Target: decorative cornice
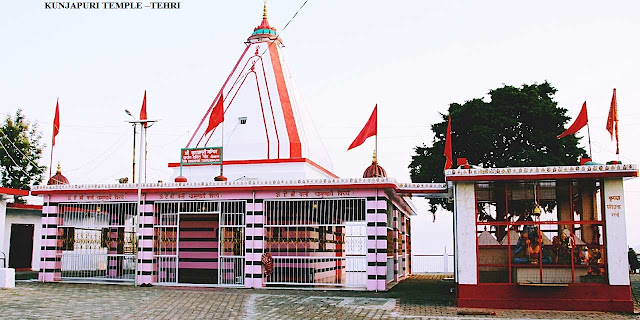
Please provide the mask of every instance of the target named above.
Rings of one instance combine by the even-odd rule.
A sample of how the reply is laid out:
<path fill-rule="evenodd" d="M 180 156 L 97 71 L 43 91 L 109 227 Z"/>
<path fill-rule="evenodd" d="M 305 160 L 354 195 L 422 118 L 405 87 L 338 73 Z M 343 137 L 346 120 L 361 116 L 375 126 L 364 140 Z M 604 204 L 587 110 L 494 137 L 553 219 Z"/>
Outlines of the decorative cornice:
<path fill-rule="evenodd" d="M 612 178 L 621 176 L 628 177 L 638 177 L 638 165 L 634 164 L 600 164 L 598 165 L 568 166 L 527 167 L 495 168 L 450 169 L 445 171 L 445 176 L 446 180 L 456 180 L 456 177 L 501 177 L 517 176 L 524 177 L 539 177 L 543 178 L 548 175 L 551 178 L 563 177 L 570 178 L 573 176 L 594 175 L 600 176 L 610 174 Z"/>
<path fill-rule="evenodd" d="M 148 190 L 156 189 L 160 191 L 167 188 L 177 188 L 192 189 L 217 187 L 234 188 L 242 188 L 280 186 L 303 186 L 311 188 L 315 186 L 334 186 L 381 185 L 386 185 L 387 188 L 390 183 L 395 189 L 412 190 L 425 190 L 432 189 L 436 191 L 446 190 L 446 184 L 442 183 L 398 183 L 395 179 L 386 177 L 380 177 L 378 178 L 355 178 L 333 179 L 305 179 L 271 180 L 220 181 L 201 182 L 171 183 L 142 183 L 141 188 Z M 96 184 L 74 185 L 42 185 L 34 186 L 32 190 L 36 193 L 39 191 L 88 190 L 115 190 L 120 189 L 125 190 L 138 188 L 138 184 L 127 183 L 129 184 Z"/>

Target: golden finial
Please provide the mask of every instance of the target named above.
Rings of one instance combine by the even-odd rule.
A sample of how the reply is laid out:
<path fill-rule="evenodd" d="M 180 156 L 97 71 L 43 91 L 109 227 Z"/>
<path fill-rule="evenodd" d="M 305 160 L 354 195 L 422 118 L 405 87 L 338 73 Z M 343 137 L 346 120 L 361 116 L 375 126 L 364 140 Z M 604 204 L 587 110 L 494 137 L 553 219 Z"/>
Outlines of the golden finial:
<path fill-rule="evenodd" d="M 57 167 L 57 173 L 61 173 L 61 167 L 60 162 L 58 162 Z"/>
<path fill-rule="evenodd" d="M 377 163 L 377 157 L 376 150 L 374 150 L 373 153 L 373 158 L 372 163 Z"/>
<path fill-rule="evenodd" d="M 267 19 L 267 7 L 266 0 L 264 0 L 263 13 L 263 19 Z"/>

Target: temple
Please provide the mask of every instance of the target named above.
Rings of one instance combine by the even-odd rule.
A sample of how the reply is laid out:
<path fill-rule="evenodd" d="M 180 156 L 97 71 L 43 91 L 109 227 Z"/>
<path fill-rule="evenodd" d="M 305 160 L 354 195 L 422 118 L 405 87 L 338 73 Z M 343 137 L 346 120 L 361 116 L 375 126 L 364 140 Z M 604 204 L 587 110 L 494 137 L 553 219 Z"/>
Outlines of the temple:
<path fill-rule="evenodd" d="M 637 165 L 616 163 L 600 164 L 589 162 L 574 166 L 506 168 L 475 168 L 460 158 L 458 168 L 446 170 L 444 183 L 401 183 L 390 177 L 374 157 L 370 166 L 348 178 L 334 175 L 331 160 L 295 87 L 283 54 L 283 40 L 269 23 L 265 6 L 261 23 L 248 35 L 247 45 L 183 149 L 177 151 L 169 166 L 174 170 L 169 182 L 73 185 L 64 176 L 60 167 L 47 186 L 35 186 L 31 194 L 43 196 L 40 266 L 39 281 L 81 281 L 182 286 L 285 287 L 332 288 L 383 291 L 411 275 L 412 219 L 416 212 L 410 197 L 445 198 L 454 202 L 455 275 L 457 304 L 461 307 L 634 311 L 626 259 L 627 248 L 623 180 L 639 176 Z M 224 123 L 210 126 L 215 108 L 223 108 Z"/>
<path fill-rule="evenodd" d="M 255 288 L 292 286 L 353 288 L 364 290 L 385 290 L 392 284 L 406 278 L 411 273 L 411 219 L 415 210 L 408 196 L 416 193 L 434 195 L 447 193 L 445 184 L 402 184 L 388 177 L 375 158 L 361 177 L 341 179 L 332 173 L 331 161 L 295 88 L 282 52 L 282 39 L 269 23 L 265 6 L 262 20 L 247 39 L 246 47 L 185 147 L 175 154 L 181 161 L 168 164 L 175 169 L 170 183 L 141 183 L 139 201 L 137 184 L 71 185 L 59 170 L 46 186 L 35 187 L 33 193 L 44 197 L 40 281 L 128 282 L 137 284 L 234 286 Z M 216 106 L 224 107 L 224 122 L 210 131 L 207 124 Z"/>
<path fill-rule="evenodd" d="M 623 164 L 614 161 L 609 164 L 584 163 L 578 166 L 531 167 L 519 168 L 459 168 L 446 171 L 446 179 L 452 183 L 455 202 L 454 214 L 457 303 L 459 307 L 536 309 L 587 310 L 633 312 L 633 307 L 628 266 L 623 180 L 639 176 L 637 165 Z"/>

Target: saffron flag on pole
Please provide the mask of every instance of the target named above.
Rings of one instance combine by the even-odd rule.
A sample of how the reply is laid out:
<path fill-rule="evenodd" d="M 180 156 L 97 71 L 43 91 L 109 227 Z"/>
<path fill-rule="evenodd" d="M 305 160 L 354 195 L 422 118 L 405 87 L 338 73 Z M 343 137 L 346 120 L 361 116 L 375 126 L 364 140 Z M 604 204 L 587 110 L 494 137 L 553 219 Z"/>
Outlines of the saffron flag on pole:
<path fill-rule="evenodd" d="M 146 91 L 145 89 L 144 96 L 142 106 L 140 112 L 140 120 L 147 120 L 147 116 L 146 101 Z M 144 122 L 145 127 L 147 126 L 146 122 L 145 124 Z"/>
<path fill-rule="evenodd" d="M 361 145 L 367 138 L 372 136 L 377 135 L 377 103 L 369 119 L 361 131 L 348 148 L 349 150 Z"/>
<path fill-rule="evenodd" d="M 52 147 L 55 146 L 55 139 L 59 132 L 60 123 L 59 116 L 59 104 L 57 99 L 56 105 L 55 116 L 54 115 L 53 128 Z"/>
<path fill-rule="evenodd" d="M 618 128 L 617 102 L 616 94 L 616 90 L 614 87 L 613 91 L 613 95 L 610 108 L 606 126 L 607 131 L 609 131 L 612 141 L 614 136 L 614 132 L 615 130 L 616 146 L 616 154 L 619 154 Z"/>
<path fill-rule="evenodd" d="M 450 169 L 452 167 L 453 163 L 452 153 L 451 134 L 451 118 L 449 115 L 448 123 L 445 140 L 444 154 L 445 158 L 445 163 L 444 170 Z"/>
<path fill-rule="evenodd" d="M 570 135 L 574 134 L 587 125 L 588 121 L 588 118 L 586 105 L 586 101 L 582 104 L 582 108 L 579 115 L 578 116 L 574 121 L 572 125 L 561 134 L 557 136 L 558 140 L 568 135 Z"/>
<path fill-rule="evenodd" d="M 221 123 L 224 121 L 224 107 L 223 96 L 221 95 L 217 103 L 213 109 L 211 113 L 209 121 L 208 126 L 205 131 L 205 135 L 214 129 Z"/>

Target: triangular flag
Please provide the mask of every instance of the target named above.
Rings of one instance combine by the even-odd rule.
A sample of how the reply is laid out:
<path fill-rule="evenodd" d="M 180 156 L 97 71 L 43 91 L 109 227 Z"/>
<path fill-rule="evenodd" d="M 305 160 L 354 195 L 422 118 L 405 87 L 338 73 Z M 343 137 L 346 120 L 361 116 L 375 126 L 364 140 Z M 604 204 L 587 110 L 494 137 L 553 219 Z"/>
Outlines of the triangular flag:
<path fill-rule="evenodd" d="M 221 123 L 224 121 L 224 104 L 222 95 L 221 94 L 220 98 L 215 106 L 212 111 L 210 117 L 208 126 L 206 130 L 205 131 L 205 135 L 214 129 Z"/>
<path fill-rule="evenodd" d="M 571 135 L 576 133 L 588 123 L 588 118 L 587 114 L 586 101 L 585 101 L 580 112 L 580 113 L 571 126 L 567 129 L 561 134 L 556 137 L 560 139 L 568 135 Z"/>
<path fill-rule="evenodd" d="M 140 112 L 140 120 L 147 120 L 147 116 L 146 101 L 146 91 L 145 89 L 144 96 L 142 106 Z"/>
<path fill-rule="evenodd" d="M 453 163 L 452 153 L 451 136 L 451 118 L 449 115 L 447 130 L 446 132 L 444 152 L 445 158 L 445 163 L 444 170 L 450 169 L 452 167 Z"/>
<path fill-rule="evenodd" d="M 617 104 L 616 91 L 614 87 L 613 91 L 613 95 L 610 108 L 606 126 L 607 131 L 609 131 L 612 141 L 614 136 L 614 132 L 615 130 L 616 144 L 616 154 L 619 154 L 618 126 Z"/>
<path fill-rule="evenodd" d="M 362 144 L 367 138 L 372 136 L 377 135 L 377 103 L 369 119 L 361 131 L 355 139 L 348 148 L 348 150 L 352 149 Z"/>
<path fill-rule="evenodd" d="M 56 103 L 56 107 L 55 114 L 53 124 L 53 129 L 52 146 L 55 146 L 55 141 L 57 134 L 58 136 L 60 126 L 59 113 L 59 106 L 58 99 Z"/>

